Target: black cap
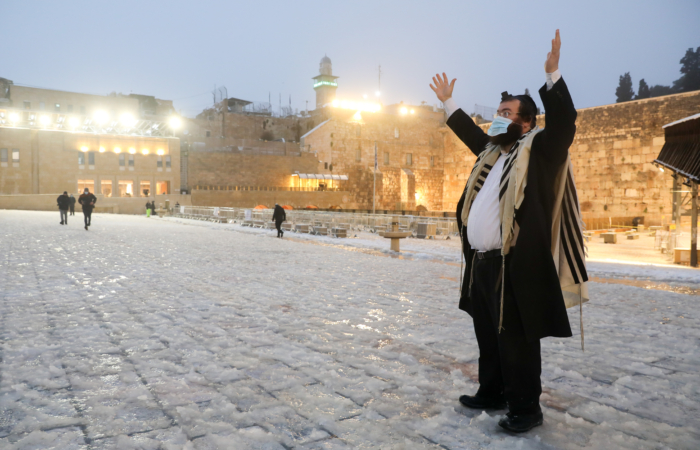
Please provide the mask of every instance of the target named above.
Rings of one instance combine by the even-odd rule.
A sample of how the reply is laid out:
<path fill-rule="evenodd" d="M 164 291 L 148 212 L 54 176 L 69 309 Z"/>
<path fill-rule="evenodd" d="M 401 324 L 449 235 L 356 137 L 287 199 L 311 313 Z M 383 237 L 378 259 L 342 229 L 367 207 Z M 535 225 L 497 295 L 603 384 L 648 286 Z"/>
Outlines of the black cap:
<path fill-rule="evenodd" d="M 64 191 L 63 194 L 66 195 L 67 193 L 67 191 Z"/>

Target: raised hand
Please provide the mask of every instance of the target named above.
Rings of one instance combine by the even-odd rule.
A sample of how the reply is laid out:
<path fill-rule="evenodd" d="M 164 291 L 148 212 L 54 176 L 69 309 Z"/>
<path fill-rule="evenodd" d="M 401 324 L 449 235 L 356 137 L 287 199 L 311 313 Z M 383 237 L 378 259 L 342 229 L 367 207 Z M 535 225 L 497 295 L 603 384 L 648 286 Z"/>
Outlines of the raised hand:
<path fill-rule="evenodd" d="M 457 79 L 453 79 L 449 84 L 448 79 L 444 72 L 441 77 L 438 73 L 433 79 L 434 86 L 430 84 L 431 89 L 435 92 L 439 100 L 444 103 L 448 99 L 452 97 L 452 94 L 456 80 Z"/>
<path fill-rule="evenodd" d="M 552 41 L 551 51 L 547 54 L 547 58 L 545 62 L 545 69 L 546 73 L 552 73 L 559 69 L 559 63 L 561 43 L 560 34 L 558 28 L 555 33 L 555 37 Z"/>

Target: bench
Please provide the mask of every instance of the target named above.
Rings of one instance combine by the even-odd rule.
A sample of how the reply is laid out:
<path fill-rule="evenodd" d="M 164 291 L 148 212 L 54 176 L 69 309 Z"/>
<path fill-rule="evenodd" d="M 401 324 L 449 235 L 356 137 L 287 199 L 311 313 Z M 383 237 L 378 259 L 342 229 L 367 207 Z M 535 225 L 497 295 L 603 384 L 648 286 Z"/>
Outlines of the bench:
<path fill-rule="evenodd" d="M 312 226 L 308 224 L 297 224 L 295 227 L 295 231 L 302 233 L 310 233 L 312 230 Z"/>
<path fill-rule="evenodd" d="M 338 238 L 347 238 L 347 229 L 343 228 L 332 228 L 331 231 L 331 235 Z"/>
<path fill-rule="evenodd" d="M 317 235 L 324 235 L 324 236 L 328 234 L 328 228 L 323 226 L 314 226 L 313 229 L 313 233 Z"/>

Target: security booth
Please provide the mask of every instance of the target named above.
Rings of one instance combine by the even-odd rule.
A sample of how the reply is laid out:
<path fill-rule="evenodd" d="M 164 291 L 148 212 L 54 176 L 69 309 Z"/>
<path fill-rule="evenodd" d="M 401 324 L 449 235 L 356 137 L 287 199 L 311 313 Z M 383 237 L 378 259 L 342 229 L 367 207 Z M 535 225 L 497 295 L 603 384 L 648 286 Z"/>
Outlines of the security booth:
<path fill-rule="evenodd" d="M 698 220 L 698 185 L 700 181 L 700 113 L 663 126 L 665 134 L 665 144 L 654 163 L 669 171 L 673 178 L 673 218 L 676 226 L 680 226 L 680 218 L 684 204 L 690 203 L 691 232 L 690 264 L 693 268 L 698 266 L 697 234 Z M 689 198 L 683 199 L 683 193 L 690 194 Z"/>

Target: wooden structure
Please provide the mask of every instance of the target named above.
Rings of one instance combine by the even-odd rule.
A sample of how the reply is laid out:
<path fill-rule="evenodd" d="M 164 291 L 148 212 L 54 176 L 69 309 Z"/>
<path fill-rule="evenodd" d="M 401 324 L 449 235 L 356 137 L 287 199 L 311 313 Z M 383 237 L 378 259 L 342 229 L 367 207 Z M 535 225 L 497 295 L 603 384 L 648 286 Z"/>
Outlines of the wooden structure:
<path fill-rule="evenodd" d="M 673 216 L 676 223 L 680 226 L 681 200 L 680 202 L 681 184 L 690 187 L 691 215 L 691 237 L 690 264 L 693 268 L 698 266 L 697 243 L 698 201 L 698 185 L 700 181 L 700 114 L 694 115 L 663 126 L 665 134 L 665 143 L 660 153 L 654 163 L 670 171 L 674 179 L 674 195 Z"/>

